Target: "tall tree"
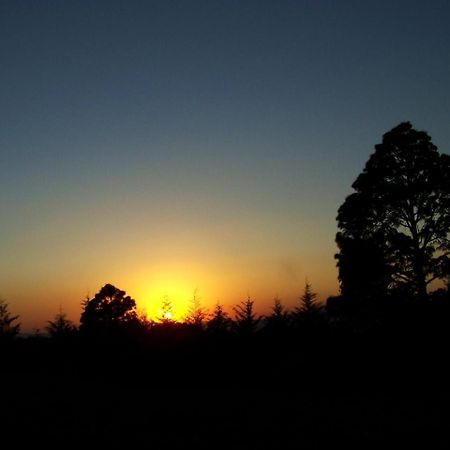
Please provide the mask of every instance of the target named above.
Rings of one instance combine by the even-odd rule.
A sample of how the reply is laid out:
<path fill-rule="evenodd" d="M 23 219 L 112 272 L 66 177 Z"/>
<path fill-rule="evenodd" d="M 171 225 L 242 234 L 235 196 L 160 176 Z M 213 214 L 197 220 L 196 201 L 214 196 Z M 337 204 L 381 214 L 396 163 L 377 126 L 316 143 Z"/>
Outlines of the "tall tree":
<path fill-rule="evenodd" d="M 162 302 L 161 307 L 160 313 L 157 319 L 157 321 L 161 324 L 166 325 L 170 325 L 175 323 L 174 316 L 174 309 L 172 301 L 171 301 L 167 295 L 165 295 Z"/>
<path fill-rule="evenodd" d="M 448 277 L 448 262 L 450 251 L 450 156 L 439 153 L 426 132 L 415 130 L 409 122 L 400 124 L 384 135 L 381 143 L 375 146 L 375 151 L 370 157 L 363 171 L 352 185 L 355 192 L 350 195 L 339 209 L 337 218 L 339 230 L 336 239 L 339 250 L 337 256 L 342 294 L 358 295 L 358 283 L 356 273 L 362 273 L 368 282 L 366 288 L 375 288 L 381 293 L 393 287 L 407 287 L 418 299 L 427 299 L 427 286 L 434 280 Z M 361 251 L 364 246 L 367 251 Z"/>
<path fill-rule="evenodd" d="M 318 302 L 317 297 L 317 293 L 313 292 L 311 284 L 306 280 L 303 294 L 300 298 L 300 306 L 296 307 L 295 312 L 298 316 L 305 317 L 310 317 L 317 316 L 322 310 L 322 306 Z"/>
<path fill-rule="evenodd" d="M 265 330 L 271 333 L 278 334 L 286 331 L 289 325 L 290 320 L 289 313 L 286 309 L 281 301 L 278 297 L 275 297 L 271 309 L 271 314 L 265 317 Z"/>
<path fill-rule="evenodd" d="M 194 289 L 193 295 L 191 299 L 189 308 L 185 318 L 185 323 L 193 326 L 199 328 L 203 328 L 204 323 L 208 315 L 206 311 L 202 306 L 198 293 L 198 289 Z"/>
<path fill-rule="evenodd" d="M 227 313 L 224 311 L 223 306 L 219 303 L 217 303 L 212 314 L 211 318 L 207 324 L 207 329 L 209 333 L 216 334 L 223 334 L 230 330 L 231 320 Z"/>
<path fill-rule="evenodd" d="M 19 316 L 12 316 L 9 311 L 8 303 L 4 300 L 0 299 L 0 340 L 11 339 L 15 337 L 19 333 L 20 329 L 20 323 L 15 323 Z"/>
<path fill-rule="evenodd" d="M 245 336 L 249 336 L 253 334 L 256 330 L 261 318 L 255 314 L 253 307 L 254 301 L 248 296 L 247 300 L 243 301 L 234 307 L 233 309 L 235 313 L 235 326 L 238 333 Z"/>

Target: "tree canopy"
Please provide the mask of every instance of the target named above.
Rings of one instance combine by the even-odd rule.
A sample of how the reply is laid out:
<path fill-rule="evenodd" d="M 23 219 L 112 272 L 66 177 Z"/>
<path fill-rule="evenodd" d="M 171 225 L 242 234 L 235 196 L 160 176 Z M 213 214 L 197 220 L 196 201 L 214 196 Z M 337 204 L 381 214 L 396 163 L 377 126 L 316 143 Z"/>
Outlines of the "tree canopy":
<path fill-rule="evenodd" d="M 106 284 L 92 299 L 87 299 L 83 305 L 83 310 L 80 320 L 80 330 L 112 329 L 116 329 L 124 325 L 137 321 L 136 304 L 135 300 L 125 294 L 127 293 L 110 284 Z"/>
<path fill-rule="evenodd" d="M 360 296 L 364 290 L 374 295 L 382 295 L 393 288 L 406 289 L 415 297 L 423 300 L 427 298 L 427 288 L 432 281 L 448 277 L 450 246 L 450 155 L 439 153 L 427 132 L 415 130 L 409 122 L 403 122 L 384 135 L 381 143 L 375 146 L 375 151 L 368 160 L 363 171 L 352 185 L 353 191 L 339 209 L 337 218 L 339 231 L 335 237 L 340 252 L 336 255 L 342 294 L 350 296 Z"/>

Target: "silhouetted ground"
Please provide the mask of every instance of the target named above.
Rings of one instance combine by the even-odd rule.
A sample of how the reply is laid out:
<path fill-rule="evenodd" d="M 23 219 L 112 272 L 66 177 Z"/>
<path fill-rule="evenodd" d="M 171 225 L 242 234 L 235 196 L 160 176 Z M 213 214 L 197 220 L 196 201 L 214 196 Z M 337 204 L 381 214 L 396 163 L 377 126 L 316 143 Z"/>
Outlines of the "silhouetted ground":
<path fill-rule="evenodd" d="M 218 449 L 307 449 L 343 446 L 358 448 L 405 447 L 413 444 L 424 448 L 449 449 L 448 423 L 450 400 L 444 357 L 437 348 L 432 350 L 399 340 L 389 346 L 365 339 L 342 348 L 344 340 L 306 345 L 280 349 L 276 345 L 235 343 L 211 348 L 170 348 L 163 351 L 122 347 L 118 348 L 74 346 L 63 351 L 51 342 L 23 343 L 3 359 L 7 364 L 2 372 L 2 405 L 0 415 L 3 436 L 9 436 L 17 446 L 80 448 Z"/>

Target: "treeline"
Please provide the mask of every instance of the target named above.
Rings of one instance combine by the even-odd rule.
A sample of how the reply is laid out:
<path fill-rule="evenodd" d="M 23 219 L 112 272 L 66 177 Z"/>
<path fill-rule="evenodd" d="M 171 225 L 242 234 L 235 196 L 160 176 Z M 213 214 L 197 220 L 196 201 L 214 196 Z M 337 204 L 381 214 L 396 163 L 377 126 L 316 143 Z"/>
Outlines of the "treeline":
<path fill-rule="evenodd" d="M 320 366 L 346 363 L 351 367 L 362 361 L 378 361 L 385 369 L 389 364 L 398 365 L 402 355 L 429 365 L 442 361 L 449 341 L 450 295 L 450 155 L 439 153 L 426 132 L 415 130 L 409 122 L 404 122 L 386 133 L 352 186 L 354 190 L 338 210 L 337 265 L 339 271 L 340 295 L 328 299 L 324 305 L 319 303 L 308 282 L 297 306 L 288 311 L 279 299 L 275 299 L 271 313 L 260 317 L 255 310 L 251 297 L 235 305 L 230 315 L 219 303 L 212 311 L 206 311 L 195 294 L 188 313 L 183 322 L 173 321 L 170 300 L 164 299 L 160 316 L 153 321 L 137 313 L 135 300 L 113 285 L 107 284 L 92 298 L 83 303 L 79 326 L 75 326 L 61 311 L 45 328 L 51 341 L 61 348 L 71 346 L 82 348 L 85 353 L 92 347 L 96 355 L 100 344 L 114 350 L 121 347 L 147 351 L 173 350 L 192 352 L 203 351 L 212 359 L 218 349 L 241 355 L 240 363 L 251 355 L 263 356 L 270 351 L 273 357 L 288 357 L 291 351 L 300 359 L 306 354 L 321 361 Z M 0 343 L 14 342 L 19 334 L 18 318 L 10 314 L 7 303 L 0 302 Z M 33 340 L 44 340 L 41 335 Z"/>
<path fill-rule="evenodd" d="M 297 306 L 288 310 L 279 298 L 275 298 L 269 314 L 261 316 L 255 312 L 255 302 L 249 297 L 232 307 L 233 315 L 226 312 L 222 304 L 217 303 L 211 312 L 203 307 L 196 291 L 191 299 L 189 310 L 182 321 L 173 320 L 173 308 L 169 299 L 165 298 L 162 304 L 160 315 L 153 320 L 138 312 L 136 301 L 120 289 L 111 284 L 105 284 L 94 297 L 83 302 L 79 326 L 75 325 L 62 310 L 46 323 L 45 334 L 40 332 L 25 337 L 20 335 L 19 317 L 11 314 L 7 301 L 0 301 L 0 342 L 4 344 L 18 339 L 48 339 L 61 343 L 73 343 L 78 340 L 86 342 L 130 341 L 151 342 L 162 345 L 174 339 L 180 344 L 197 339 L 209 339 L 213 341 L 252 340 L 276 341 L 283 340 L 296 342 L 299 337 L 312 337 L 317 340 L 339 335 L 359 338 L 374 335 L 409 333 L 410 337 L 422 330 L 427 329 L 434 334 L 447 331 L 447 321 L 450 316 L 450 291 L 441 287 L 428 295 L 426 302 L 417 301 L 412 297 L 393 291 L 374 302 L 357 300 L 342 295 L 328 298 L 325 304 L 320 303 L 310 284 L 306 282 Z"/>
<path fill-rule="evenodd" d="M 143 447 L 151 436 L 152 447 L 161 448 L 238 448 L 243 441 L 249 449 L 258 437 L 258 448 L 309 448 L 310 436 L 328 447 L 336 442 L 336 436 L 343 436 L 342 442 L 355 435 L 360 442 L 373 442 L 374 436 L 382 443 L 403 435 L 415 437 L 419 434 L 448 438 L 447 416 L 449 295 L 447 291 L 431 296 L 425 304 L 403 300 L 403 307 L 393 308 L 394 297 L 377 310 L 356 308 L 340 299 L 331 299 L 323 306 L 318 303 L 311 287 L 307 284 L 297 307 L 287 311 L 280 300 L 275 300 L 270 314 L 263 317 L 255 314 L 253 301 L 248 298 L 235 306 L 232 317 L 219 305 L 209 314 L 195 297 L 185 321 L 176 323 L 167 314 L 152 322 L 136 313 L 135 301 L 113 285 L 107 284 L 93 297 L 84 302 L 79 326 L 74 326 L 61 311 L 47 326 L 48 337 L 19 338 L 17 318 L 8 313 L 7 305 L 3 303 L 4 332 L 0 346 L 2 394 L 6 399 L 0 418 L 6 429 L 19 437 L 27 424 L 45 442 L 65 442 L 68 428 L 76 443 L 104 443 L 105 436 L 123 448 Z M 179 445 L 164 445 L 171 436 Z"/>
<path fill-rule="evenodd" d="M 407 298 L 387 298 L 374 305 L 362 306 L 342 297 L 332 297 L 322 306 L 308 283 L 297 307 L 287 310 L 279 299 L 275 300 L 270 314 L 262 316 L 255 313 L 255 304 L 250 297 L 236 305 L 231 317 L 219 303 L 210 314 L 195 300 L 184 321 L 178 323 L 165 315 L 153 321 L 137 313 L 135 301 L 113 285 L 107 284 L 92 298 L 84 302 L 79 326 L 75 326 L 61 311 L 47 325 L 47 333 L 24 337 L 18 334 L 18 318 L 9 314 L 7 304 L 2 304 L 0 348 L 4 375 L 9 377 L 37 376 L 49 380 L 59 377 L 75 384 L 85 379 L 97 384 L 104 378 L 113 381 L 148 379 L 163 386 L 177 385 L 181 376 L 184 384 L 219 389 L 221 384 L 240 387 L 251 380 L 251 386 L 281 386 L 285 383 L 303 389 L 328 389 L 332 391 L 370 386 L 374 389 L 396 386 L 401 389 L 416 382 L 441 390 L 450 375 L 446 358 L 450 336 L 450 295 L 448 290 L 439 290 L 424 303 L 411 301 Z"/>
<path fill-rule="evenodd" d="M 289 330 L 316 327 L 327 322 L 326 309 L 318 302 L 317 297 L 310 284 L 306 282 L 303 294 L 299 299 L 298 305 L 291 310 L 287 309 L 279 298 L 275 298 L 269 315 L 260 315 L 255 312 L 255 303 L 250 297 L 232 307 L 233 315 L 226 312 L 222 304 L 217 303 L 211 312 L 203 307 L 196 291 L 194 293 L 187 313 L 183 319 L 178 321 L 173 318 L 173 305 L 167 297 L 162 302 L 160 314 L 154 319 L 138 313 L 136 301 L 120 289 L 111 284 L 107 284 L 91 299 L 87 299 L 83 302 L 79 326 L 75 325 L 62 310 L 46 323 L 45 334 L 39 332 L 27 337 L 48 338 L 62 341 L 72 339 L 77 335 L 87 338 L 108 338 L 118 335 L 143 335 L 162 330 L 168 334 L 183 330 L 189 331 L 193 334 L 205 333 L 212 336 L 229 335 L 249 337 L 259 334 L 283 334 Z M 19 316 L 13 316 L 9 311 L 7 301 L 0 301 L 0 339 L 4 341 L 11 340 L 20 336 Z"/>

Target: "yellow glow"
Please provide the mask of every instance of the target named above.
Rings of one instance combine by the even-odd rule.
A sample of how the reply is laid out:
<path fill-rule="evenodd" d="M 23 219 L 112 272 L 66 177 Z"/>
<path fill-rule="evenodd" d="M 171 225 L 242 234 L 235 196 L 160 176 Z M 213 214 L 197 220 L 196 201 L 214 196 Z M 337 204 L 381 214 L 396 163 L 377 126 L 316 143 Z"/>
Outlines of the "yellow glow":
<path fill-rule="evenodd" d="M 164 312 L 162 308 L 163 303 L 166 299 L 172 304 L 170 320 L 179 322 L 184 320 L 191 306 L 194 293 L 197 288 L 196 295 L 204 309 L 211 312 L 218 301 L 223 304 L 228 313 L 233 314 L 231 308 L 250 294 L 256 305 L 256 309 L 259 314 L 266 314 L 270 309 L 275 295 L 280 296 L 286 307 L 292 308 L 297 304 L 299 296 L 303 289 L 303 272 L 296 267 L 298 273 L 295 277 L 290 274 L 286 275 L 287 270 L 281 272 L 279 266 L 259 261 L 254 270 L 249 270 L 236 262 L 232 268 L 225 266 L 216 266 L 212 263 L 202 264 L 192 259 L 180 259 L 177 263 L 161 260 L 156 264 L 142 263 L 141 267 L 135 266 L 130 270 L 132 274 L 114 282 L 119 286 L 124 287 L 129 295 L 136 300 L 138 309 L 151 320 L 159 321 L 163 318 Z M 316 278 L 310 276 L 314 292 L 326 291 L 326 295 L 334 294 L 333 289 L 316 282 Z M 312 257 L 308 263 L 313 275 L 316 271 L 315 262 Z"/>
<path fill-rule="evenodd" d="M 138 308 L 143 309 L 148 318 L 155 320 L 162 318 L 177 321 L 182 321 L 186 315 L 196 287 L 195 278 L 194 274 L 187 270 L 183 270 L 179 268 L 172 267 L 156 273 L 153 273 L 147 277 L 141 274 L 138 280 L 135 281 L 135 295 L 138 302 Z M 163 310 L 162 306 L 165 301 L 169 301 L 172 309 L 168 311 Z M 199 296 L 202 296 L 202 291 Z"/>
<path fill-rule="evenodd" d="M 336 269 L 333 264 L 324 264 L 325 255 L 332 262 L 334 248 L 327 253 L 308 253 L 304 241 L 298 252 L 302 257 L 289 256 L 292 249 L 274 257 L 264 258 L 257 252 L 242 252 L 231 245 L 226 245 L 230 250 L 219 251 L 211 246 L 206 255 L 199 246 L 184 252 L 182 244 L 176 250 L 164 248 L 165 252 L 157 251 L 157 247 L 146 253 L 145 249 L 140 252 L 128 242 L 121 254 L 129 263 L 125 271 L 121 258 L 111 259 L 111 264 L 105 265 L 102 256 L 90 266 L 83 265 L 84 254 L 80 253 L 80 260 L 74 262 L 75 268 L 67 264 L 58 264 L 56 259 L 46 270 L 41 266 L 25 266 L 16 273 L 9 273 L 10 267 L 6 265 L 0 273 L 1 288 L 0 297 L 6 298 L 10 303 L 12 312 L 19 315 L 24 332 L 30 332 L 37 328 L 43 329 L 59 310 L 60 305 L 70 320 L 78 323 L 81 311 L 80 303 L 88 294 L 90 299 L 108 282 L 123 290 L 137 302 L 137 311 L 153 320 L 161 319 L 162 304 L 166 297 L 172 304 L 172 321 L 183 321 L 191 304 L 195 288 L 202 307 L 211 313 L 217 302 L 221 303 L 229 314 L 233 316 L 232 307 L 250 295 L 255 302 L 255 308 L 258 314 L 268 314 L 274 298 L 277 294 L 288 308 L 294 308 L 303 289 L 305 276 L 310 280 L 314 291 L 319 293 L 319 298 L 323 299 L 337 292 Z M 98 254 L 103 256 L 104 248 Z"/>

